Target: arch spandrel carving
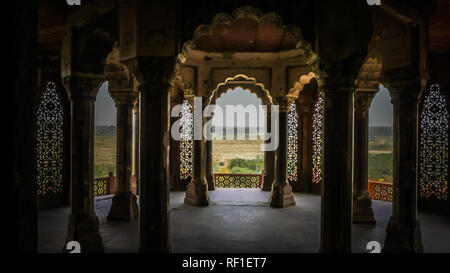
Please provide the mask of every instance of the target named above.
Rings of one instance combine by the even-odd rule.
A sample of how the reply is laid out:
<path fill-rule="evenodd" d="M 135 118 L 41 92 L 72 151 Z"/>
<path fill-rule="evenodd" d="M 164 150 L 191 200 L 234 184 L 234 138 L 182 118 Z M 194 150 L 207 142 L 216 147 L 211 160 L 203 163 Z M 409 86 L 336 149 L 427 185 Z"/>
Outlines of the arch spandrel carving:
<path fill-rule="evenodd" d="M 370 52 L 368 56 L 365 61 L 361 67 L 360 71 L 359 71 L 356 83 L 356 92 L 378 92 L 379 86 L 382 81 L 382 74 L 383 66 L 379 58 L 375 57 L 374 58 L 375 52 Z"/>

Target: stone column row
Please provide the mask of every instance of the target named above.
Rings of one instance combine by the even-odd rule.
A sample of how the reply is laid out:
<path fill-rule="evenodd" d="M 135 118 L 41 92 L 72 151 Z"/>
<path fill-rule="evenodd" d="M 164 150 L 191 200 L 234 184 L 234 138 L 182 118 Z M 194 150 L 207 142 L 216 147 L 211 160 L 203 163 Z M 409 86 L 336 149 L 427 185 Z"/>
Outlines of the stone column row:
<path fill-rule="evenodd" d="M 122 72 L 118 74 L 124 78 L 119 77 L 109 78 L 109 93 L 116 103 L 117 111 L 117 148 L 116 161 L 117 183 L 116 192 L 112 200 L 112 204 L 107 219 L 110 220 L 123 220 L 128 221 L 138 217 L 138 212 L 137 199 L 131 188 L 132 164 L 132 122 L 133 108 L 139 95 L 138 92 L 133 91 L 132 86 L 131 75 Z"/>
<path fill-rule="evenodd" d="M 174 57 L 137 57 L 125 61 L 126 65 L 136 77 L 139 84 L 138 89 L 140 93 L 140 145 L 139 176 L 140 234 L 140 252 L 171 252 L 169 232 L 169 178 L 168 174 L 169 162 L 169 139 L 170 135 L 169 128 L 169 79 L 174 67 Z"/>
<path fill-rule="evenodd" d="M 140 135 L 139 108 L 139 100 L 138 98 L 134 107 L 134 116 L 135 120 L 134 129 L 134 171 L 136 179 L 136 195 L 139 195 L 139 166 L 139 153 L 140 151 L 139 147 Z"/>
<path fill-rule="evenodd" d="M 271 191 L 272 185 L 275 178 L 274 176 L 275 170 L 275 151 L 271 151 L 269 150 L 264 152 L 264 173 L 262 189 L 264 191 Z M 266 119 L 266 132 L 271 132 L 272 130 L 271 119 L 271 109 L 270 105 L 267 106 Z M 265 141 L 266 144 L 270 143 L 271 139 Z"/>
<path fill-rule="evenodd" d="M 210 201 L 208 194 L 208 183 L 206 179 L 207 171 L 207 142 L 202 135 L 201 139 L 194 139 L 193 156 L 192 180 L 187 184 L 186 195 L 184 201 L 187 204 L 198 206 L 208 206 Z M 200 123 L 196 123 L 196 113 L 202 114 L 204 109 L 207 105 L 209 98 L 207 97 L 202 97 L 202 104 L 197 106 L 192 95 L 188 99 L 194 110 L 194 137 L 196 129 L 198 133 L 203 134 L 203 124 L 206 124 L 208 118 L 202 115 Z"/>
<path fill-rule="evenodd" d="M 71 209 L 68 224 L 68 231 L 66 241 L 78 241 L 83 252 L 104 252 L 103 242 L 99 232 L 99 221 L 95 213 L 93 199 L 94 161 L 94 129 L 95 101 L 102 79 L 72 76 L 64 79 L 66 89 L 69 95 L 71 101 L 72 121 L 72 136 L 71 140 L 72 144 L 71 179 Z"/>
<path fill-rule="evenodd" d="M 352 201 L 353 161 L 353 94 L 355 87 L 350 84 L 348 85 L 336 84 L 323 87 L 325 97 L 324 152 L 324 178 L 322 184 L 321 215 L 321 239 L 320 252 L 351 252 Z"/>
<path fill-rule="evenodd" d="M 388 81 L 386 85 L 391 95 L 394 113 L 393 128 L 393 194 L 392 215 L 387 226 L 385 242 L 383 252 L 422 252 L 423 248 L 421 238 L 420 223 L 418 219 L 417 206 L 417 189 L 418 185 L 417 164 L 418 104 L 418 96 L 421 87 L 418 67 L 413 65 L 385 71 L 385 76 Z"/>
<path fill-rule="evenodd" d="M 375 220 L 372 207 L 372 202 L 369 196 L 368 189 L 368 164 L 369 114 L 369 108 L 373 98 L 378 90 L 372 92 L 366 91 L 359 91 L 355 93 L 354 102 L 355 102 L 354 113 L 354 144 L 355 148 L 354 153 L 354 173 L 353 196 L 353 224 L 375 224 Z"/>
<path fill-rule="evenodd" d="M 278 136 L 279 144 L 276 151 L 275 166 L 275 178 L 273 183 L 269 202 L 271 207 L 278 207 L 282 208 L 295 205 L 295 201 L 293 196 L 292 189 L 287 180 L 287 154 L 288 122 L 289 105 L 293 101 L 285 97 L 280 97 L 275 99 L 279 107 L 279 117 L 278 130 L 279 138 Z"/>

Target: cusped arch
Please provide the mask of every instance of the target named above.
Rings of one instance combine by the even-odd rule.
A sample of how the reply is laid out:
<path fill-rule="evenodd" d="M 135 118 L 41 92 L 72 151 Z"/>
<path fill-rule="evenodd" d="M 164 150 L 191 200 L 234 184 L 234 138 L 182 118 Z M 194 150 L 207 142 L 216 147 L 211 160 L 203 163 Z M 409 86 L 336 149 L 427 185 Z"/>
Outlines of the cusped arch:
<path fill-rule="evenodd" d="M 301 49 L 307 58 L 309 63 L 315 62 L 318 58 L 314 52 L 311 44 L 303 39 L 302 32 L 300 28 L 294 25 L 284 25 L 281 16 L 273 12 L 269 12 L 265 13 L 258 9 L 250 6 L 245 6 L 235 9 L 231 14 L 223 13 L 219 13 L 214 16 L 210 24 L 203 24 L 198 26 L 194 31 L 193 38 L 184 43 L 180 59 L 185 59 L 189 50 L 193 49 L 205 52 L 278 52 L 287 51 L 295 49 Z"/>
<path fill-rule="evenodd" d="M 299 95 L 303 90 L 306 85 L 311 84 L 313 79 L 317 81 L 318 83 L 321 82 L 319 76 L 317 75 L 321 75 L 318 73 L 310 72 L 307 74 L 302 74 L 296 82 L 295 80 L 294 87 L 290 88 L 287 96 L 296 100 L 298 99 Z"/>
<path fill-rule="evenodd" d="M 247 90 L 256 95 L 261 100 L 263 104 L 269 105 L 273 105 L 273 100 L 268 89 L 265 88 L 264 84 L 257 81 L 256 78 L 250 77 L 246 75 L 242 74 L 238 74 L 233 77 L 229 77 L 222 82 L 218 84 L 216 88 L 213 90 L 209 99 L 209 104 L 214 104 L 219 97 L 224 93 L 225 93 L 230 89 L 234 89 L 239 87 L 245 90 Z"/>

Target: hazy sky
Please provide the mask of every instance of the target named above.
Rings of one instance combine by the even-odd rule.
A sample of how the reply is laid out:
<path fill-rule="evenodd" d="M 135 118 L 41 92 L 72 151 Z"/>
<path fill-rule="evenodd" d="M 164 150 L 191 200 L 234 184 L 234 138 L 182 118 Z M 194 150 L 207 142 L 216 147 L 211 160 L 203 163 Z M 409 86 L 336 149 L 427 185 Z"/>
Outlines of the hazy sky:
<path fill-rule="evenodd" d="M 387 89 L 381 86 L 380 85 L 380 90 L 374 98 L 369 109 L 369 127 L 384 126 L 391 127 L 393 123 L 393 107 L 391 103 L 391 98 L 389 94 Z"/>
<path fill-rule="evenodd" d="M 105 82 L 101 87 L 97 95 L 95 106 L 95 125 L 116 125 L 116 109 L 115 104 L 113 100 L 110 96 L 107 88 L 108 84 Z"/>
<path fill-rule="evenodd" d="M 369 126 L 392 126 L 393 109 L 390 96 L 386 88 L 380 86 L 380 90 L 373 100 L 369 112 Z M 95 125 L 116 125 L 116 110 L 115 105 L 107 90 L 107 82 L 99 90 L 96 101 L 95 114 Z M 229 90 L 218 99 L 215 103 L 225 109 L 225 105 L 229 104 L 233 105 L 242 104 L 244 107 L 251 104 L 258 106 L 261 102 L 256 96 L 256 95 L 237 87 L 235 90 Z M 256 123 L 256 118 L 253 117 L 251 121 Z"/>

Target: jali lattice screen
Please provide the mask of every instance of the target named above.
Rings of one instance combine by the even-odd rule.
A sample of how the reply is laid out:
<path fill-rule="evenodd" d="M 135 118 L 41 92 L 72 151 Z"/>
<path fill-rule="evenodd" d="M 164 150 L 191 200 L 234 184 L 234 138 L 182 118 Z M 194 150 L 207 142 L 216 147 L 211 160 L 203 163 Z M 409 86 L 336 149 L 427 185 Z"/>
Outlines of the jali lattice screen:
<path fill-rule="evenodd" d="M 44 195 L 50 193 L 60 193 L 62 189 L 63 147 L 63 111 L 60 97 L 57 92 L 55 82 L 48 82 L 45 90 L 41 97 L 37 112 L 37 195 Z"/>
<path fill-rule="evenodd" d="M 287 164 L 288 180 L 290 184 L 296 183 L 297 179 L 298 171 L 297 165 L 298 145 L 298 133 L 297 135 L 298 127 L 298 115 L 296 106 L 296 102 L 291 103 L 288 115 L 288 162 Z"/>
<path fill-rule="evenodd" d="M 180 152 L 180 179 L 187 179 L 188 177 L 192 177 L 193 155 L 193 120 L 192 107 L 189 103 L 188 100 L 184 100 L 182 105 L 181 120 L 181 129 Z"/>
<path fill-rule="evenodd" d="M 324 107 L 323 106 L 323 101 L 324 101 L 322 92 L 320 92 L 318 96 L 314 106 L 313 119 L 313 137 L 312 141 L 313 149 L 313 165 L 312 176 L 313 174 L 312 183 L 319 183 L 322 181 L 323 173 L 323 119 L 324 121 L 323 114 Z"/>
<path fill-rule="evenodd" d="M 420 116 L 420 138 L 419 161 L 419 194 L 420 198 L 431 199 L 447 200 L 448 196 L 448 124 L 449 115 L 447 108 L 446 98 L 440 91 L 439 85 L 433 84 L 425 95 L 422 106 L 422 110 Z"/>

